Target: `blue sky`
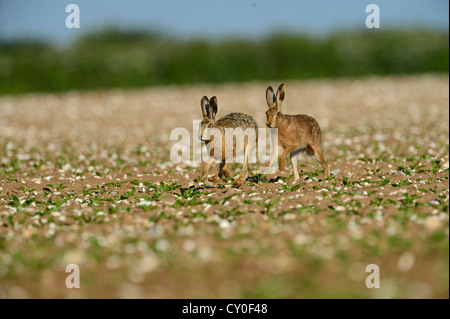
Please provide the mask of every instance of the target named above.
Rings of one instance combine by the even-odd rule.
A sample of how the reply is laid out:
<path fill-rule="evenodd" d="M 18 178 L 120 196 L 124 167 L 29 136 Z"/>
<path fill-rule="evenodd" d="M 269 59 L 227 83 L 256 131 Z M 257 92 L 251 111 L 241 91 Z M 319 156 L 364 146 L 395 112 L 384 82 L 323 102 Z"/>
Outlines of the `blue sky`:
<path fill-rule="evenodd" d="M 345 0 L 336 1 L 330 0 L 279 0 L 275 1 L 261 0 L 67 0 L 0 0 L 0 40 L 9 40 L 33 38 L 42 39 L 54 44 L 67 44 L 83 34 L 107 27 L 113 27 L 129 29 L 155 29 L 184 38 L 201 37 L 211 39 L 236 36 L 250 38 L 258 38 L 275 32 L 284 31 L 300 33 L 315 36 L 325 36 L 339 30 L 358 29 L 365 29 L 365 20 L 368 14 L 364 11 L 367 5 L 373 3 L 379 5 L 381 28 L 397 27 L 410 28 L 421 26 L 443 30 L 449 28 L 449 2 L 445 0 Z M 66 29 L 65 20 L 68 14 L 65 10 L 66 6 L 73 3 L 80 7 L 80 29 Z"/>

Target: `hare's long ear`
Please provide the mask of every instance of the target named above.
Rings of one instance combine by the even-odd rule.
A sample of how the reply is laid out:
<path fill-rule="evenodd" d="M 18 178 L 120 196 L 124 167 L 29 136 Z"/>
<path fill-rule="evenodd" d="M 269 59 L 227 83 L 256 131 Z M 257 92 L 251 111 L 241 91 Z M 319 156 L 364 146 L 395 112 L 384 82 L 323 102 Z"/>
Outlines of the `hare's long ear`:
<path fill-rule="evenodd" d="M 276 105 L 279 111 L 281 111 L 282 105 L 283 100 L 284 102 L 285 94 L 285 85 L 283 84 L 281 84 L 278 89 L 276 95 Z"/>
<path fill-rule="evenodd" d="M 202 114 L 204 118 L 210 118 L 210 103 L 209 99 L 205 96 L 201 99 L 201 106 Z"/>
<path fill-rule="evenodd" d="M 212 118 L 215 122 L 215 118 L 218 111 L 218 107 L 217 100 L 216 96 L 213 96 L 210 100 L 211 112 Z"/>
<path fill-rule="evenodd" d="M 273 107 L 276 100 L 275 94 L 272 87 L 271 86 L 267 86 L 269 87 L 266 90 L 266 100 L 269 107 Z"/>

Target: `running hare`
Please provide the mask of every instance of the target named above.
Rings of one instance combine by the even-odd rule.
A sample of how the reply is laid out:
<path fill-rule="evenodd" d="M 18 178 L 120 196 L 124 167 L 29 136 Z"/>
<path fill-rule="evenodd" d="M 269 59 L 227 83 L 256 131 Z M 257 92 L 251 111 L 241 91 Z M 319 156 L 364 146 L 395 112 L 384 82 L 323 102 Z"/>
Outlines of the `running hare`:
<path fill-rule="evenodd" d="M 209 101 L 205 95 L 201 100 L 201 106 L 203 117 L 200 127 L 200 140 L 205 141 L 210 159 L 202 168 L 201 178 L 204 182 L 207 178 L 209 169 L 215 161 L 220 161 L 219 171 L 209 180 L 214 182 L 218 182 L 220 178 L 229 176 L 229 165 L 233 160 L 236 155 L 237 144 L 239 148 L 244 148 L 244 163 L 243 168 L 239 176 L 233 183 L 236 186 L 241 187 L 248 176 L 248 159 L 249 155 L 256 143 L 257 135 L 257 124 L 255 120 L 252 116 L 242 113 L 230 113 L 215 121 L 215 118 L 218 110 L 217 99 L 214 95 Z M 238 140 L 244 143 L 240 146 Z M 225 134 L 230 134 L 230 136 L 225 137 Z M 231 135 L 235 134 L 236 138 Z"/>
<path fill-rule="evenodd" d="M 270 128 L 278 128 L 278 145 L 284 149 L 280 159 L 280 170 L 284 170 L 286 164 L 285 161 L 286 155 L 289 153 L 294 172 L 295 182 L 299 179 L 297 164 L 298 160 L 297 156 L 302 152 L 304 152 L 309 155 L 313 155 L 322 165 L 325 178 L 330 175 L 328 167 L 324 160 L 323 151 L 321 141 L 321 130 L 316 120 L 310 116 L 301 114 L 297 115 L 286 115 L 282 114 L 282 103 L 285 97 L 285 85 L 281 84 L 275 94 L 271 86 L 266 89 L 266 98 L 269 108 L 266 112 L 266 125 Z M 277 152 L 273 152 L 268 165 L 274 161 Z"/>

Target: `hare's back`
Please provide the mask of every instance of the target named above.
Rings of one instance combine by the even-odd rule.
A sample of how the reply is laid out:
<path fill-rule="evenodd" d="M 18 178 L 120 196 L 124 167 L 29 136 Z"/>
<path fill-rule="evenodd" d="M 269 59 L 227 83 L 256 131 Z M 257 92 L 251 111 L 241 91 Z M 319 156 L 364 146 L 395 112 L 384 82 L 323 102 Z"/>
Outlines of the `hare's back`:
<path fill-rule="evenodd" d="M 291 115 L 291 117 L 292 117 L 298 122 L 304 123 L 304 125 L 311 126 L 318 126 L 318 124 L 316 120 L 312 117 L 308 115 L 304 114 L 300 114 L 296 115 Z"/>
<path fill-rule="evenodd" d="M 240 127 L 243 128 L 253 128 L 257 129 L 257 124 L 254 118 L 251 116 L 247 114 L 238 112 L 234 112 L 226 115 L 219 119 L 216 123 L 218 126 L 234 128 Z"/>
<path fill-rule="evenodd" d="M 317 121 L 312 117 L 308 115 L 303 114 L 299 114 L 297 115 L 291 115 L 289 116 L 291 124 L 303 133 L 308 133 L 312 136 L 320 136 L 321 134 L 321 130 L 319 125 Z"/>

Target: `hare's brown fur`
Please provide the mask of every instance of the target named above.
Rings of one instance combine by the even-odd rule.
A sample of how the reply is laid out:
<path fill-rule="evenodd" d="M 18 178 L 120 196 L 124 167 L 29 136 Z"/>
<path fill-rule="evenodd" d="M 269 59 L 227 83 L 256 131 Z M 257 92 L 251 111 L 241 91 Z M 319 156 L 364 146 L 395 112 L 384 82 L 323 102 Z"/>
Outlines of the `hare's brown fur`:
<path fill-rule="evenodd" d="M 282 113 L 281 103 L 284 99 L 285 93 L 285 87 L 283 84 L 278 88 L 276 96 L 273 92 L 273 89 L 269 86 L 266 91 L 266 97 L 269 109 L 266 113 L 266 125 L 271 128 L 278 128 L 278 145 L 283 148 L 283 152 L 280 158 L 280 170 L 285 170 L 286 161 L 286 157 L 289 153 L 293 167 L 295 181 L 299 178 L 297 166 L 297 154 L 301 152 L 305 152 L 309 155 L 314 155 L 321 164 L 323 168 L 325 177 L 329 176 L 329 169 L 324 159 L 321 137 L 321 130 L 316 120 L 310 116 L 302 114 L 296 115 L 286 115 Z M 269 164 L 275 159 L 272 157 Z"/>
<path fill-rule="evenodd" d="M 210 155 L 216 159 L 220 157 L 221 161 L 218 172 L 209 180 L 214 182 L 218 182 L 222 176 L 229 177 L 229 164 L 231 163 L 232 159 L 226 157 L 225 133 L 225 129 L 235 129 L 239 128 L 243 130 L 250 129 L 254 131 L 254 140 L 256 143 L 257 135 L 257 124 L 254 118 L 248 114 L 236 112 L 227 114 L 215 122 L 215 116 L 217 112 L 217 97 L 212 97 L 210 102 L 206 96 L 202 98 L 202 106 L 203 118 L 200 130 L 201 139 L 204 140 Z M 240 187 L 246 179 L 248 175 L 248 156 L 254 146 L 251 138 L 244 139 L 244 166 L 237 180 L 235 180 L 234 185 Z M 209 128 L 219 129 L 221 138 L 218 142 L 214 140 L 214 136 L 207 140 L 203 139 L 203 133 Z M 210 161 L 205 163 L 202 169 L 201 175 L 201 179 L 206 180 L 210 166 L 213 164 L 214 160 L 212 158 Z M 215 143 L 220 143 L 221 139 L 222 144 L 221 148 L 222 154 L 214 154 L 217 144 Z M 238 140 L 233 138 L 233 148 L 232 150 L 233 158 L 236 156 L 236 141 Z"/>

